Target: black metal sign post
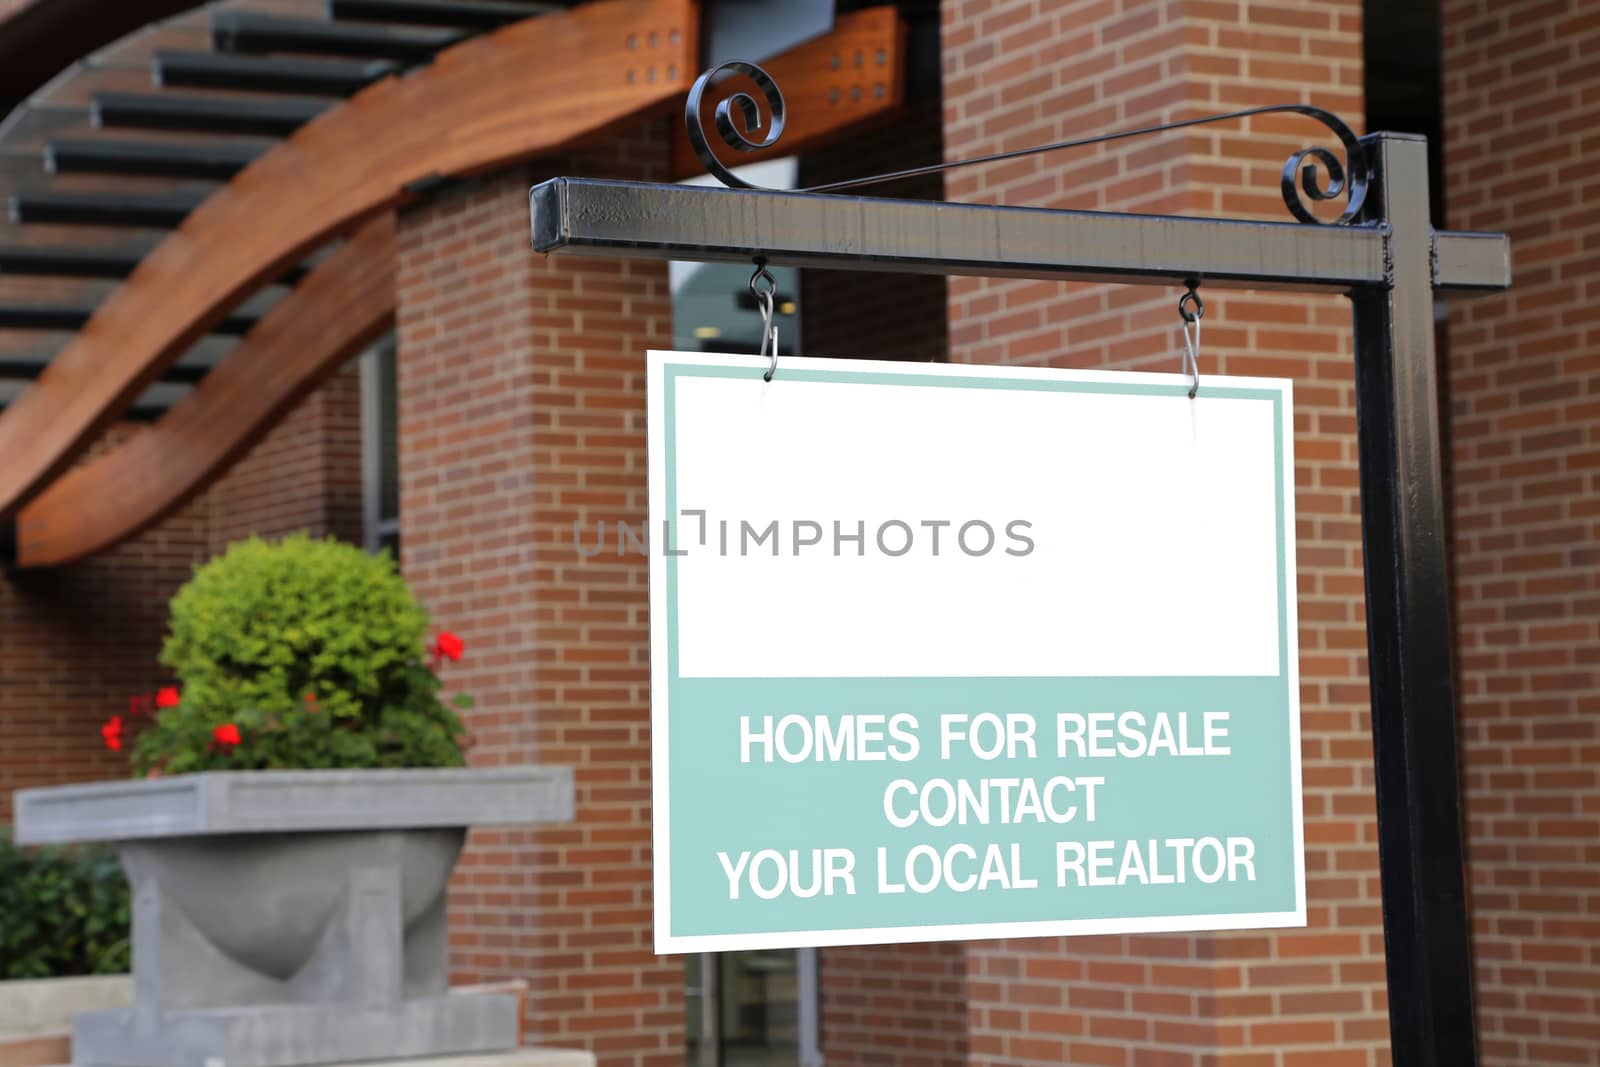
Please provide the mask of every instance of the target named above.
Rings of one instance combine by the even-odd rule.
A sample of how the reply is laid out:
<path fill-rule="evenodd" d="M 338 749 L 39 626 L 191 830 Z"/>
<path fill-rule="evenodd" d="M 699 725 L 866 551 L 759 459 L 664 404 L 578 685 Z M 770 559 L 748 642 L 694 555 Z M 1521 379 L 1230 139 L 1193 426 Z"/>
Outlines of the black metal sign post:
<path fill-rule="evenodd" d="M 1429 219 L 1427 144 L 1418 136 L 1380 133 L 1356 141 L 1341 122 L 1313 108 L 1287 107 L 1325 122 L 1345 144 L 1344 168 L 1327 149 L 1311 148 L 1292 156 L 1284 172 L 1284 196 L 1300 224 L 1049 210 L 562 178 L 544 182 L 530 191 L 533 248 L 615 257 L 747 262 L 759 257 L 774 265 L 1179 286 L 1191 278 L 1212 286 L 1344 292 L 1354 305 L 1360 479 L 1383 911 L 1393 1061 L 1411 1067 L 1460 1067 L 1477 1063 L 1454 709 L 1433 312 L 1436 294 L 1496 291 L 1510 285 L 1509 243 L 1503 235 L 1433 231 Z M 734 109 L 755 130 L 755 102 L 741 93 L 717 109 L 719 133 L 734 148 L 766 147 L 782 132 L 782 100 L 763 72 L 738 64 L 763 89 L 773 116 L 766 140 L 754 144 L 732 126 Z M 1313 200 L 1347 195 L 1350 207 L 1337 225 L 1319 225 L 1299 201 L 1295 181 Z M 698 127 L 699 97 L 715 71 L 702 78 L 689 102 L 691 134 L 712 172 L 740 186 L 711 156 Z M 1152 131 L 1129 131 L 1077 143 L 1094 143 Z M 1320 164 L 1329 180 L 1319 189 L 1314 171 Z M 1178 125 L 1240 117 L 1238 113 Z"/>

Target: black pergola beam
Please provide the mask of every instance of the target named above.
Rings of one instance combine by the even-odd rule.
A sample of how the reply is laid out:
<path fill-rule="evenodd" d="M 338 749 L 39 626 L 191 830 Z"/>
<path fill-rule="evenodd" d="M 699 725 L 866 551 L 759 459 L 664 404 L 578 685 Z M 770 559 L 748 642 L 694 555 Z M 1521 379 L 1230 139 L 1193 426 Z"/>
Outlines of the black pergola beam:
<path fill-rule="evenodd" d="M 10 214 L 13 222 L 132 227 L 161 229 L 176 227 L 204 199 L 203 195 L 182 193 L 166 194 L 77 193 L 40 192 L 14 195 L 10 200 Z"/>
<path fill-rule="evenodd" d="M 344 97 L 352 95 L 371 83 L 397 71 L 400 67 L 391 61 L 375 60 L 368 61 L 231 55 L 208 52 L 164 51 L 156 52 L 152 62 L 153 78 L 156 86 L 202 88 Z"/>
<path fill-rule="evenodd" d="M 7 519 L 5 523 L 0 523 L 0 569 L 10 568 L 16 561 L 16 522 Z M 144 403 L 137 403 L 116 417 L 124 422 L 155 422 L 166 413 L 166 409 Z M 5 378 L 4 365 L 0 362 L 0 378 Z M 6 403 L 0 402 L 0 413 L 6 410 Z"/>
<path fill-rule="evenodd" d="M 221 181 L 229 180 L 262 153 L 263 149 L 257 144 L 225 143 L 152 143 L 102 140 L 53 140 L 44 147 L 44 166 L 49 173 L 88 173 L 169 177 Z"/>
<path fill-rule="evenodd" d="M 54 331 L 75 332 L 87 324 L 93 313 L 91 308 L 29 304 L 25 305 L 0 305 L 0 329 L 36 331 Z M 211 332 L 215 334 L 229 336 L 244 336 L 256 323 L 259 317 L 246 314 L 234 314 L 223 319 Z"/>
<path fill-rule="evenodd" d="M 462 34 L 445 30 L 402 30 L 389 27 L 343 25 L 314 20 L 221 10 L 211 13 L 212 45 L 220 52 L 249 54 L 286 53 L 359 57 L 417 62 L 428 61 L 436 52 L 462 39 Z"/>
<path fill-rule="evenodd" d="M 36 380 L 48 364 L 44 361 L 0 358 L 0 380 Z M 175 365 L 163 373 L 158 381 L 165 384 L 195 385 L 203 379 L 210 368 L 202 365 Z M 144 410 L 160 413 L 161 408 L 148 407 Z M 123 418 L 132 417 L 124 414 Z"/>
<path fill-rule="evenodd" d="M 66 277 L 116 280 L 126 278 L 135 268 L 146 253 L 138 250 L 49 246 L 0 246 L 0 275 L 44 277 Z M 310 268 L 302 265 L 291 268 L 276 284 L 293 285 L 302 280 Z"/>
<path fill-rule="evenodd" d="M 159 419 L 168 409 L 166 407 L 137 403 L 119 416 L 120 421 L 139 423 L 152 423 Z M 7 538 L 14 538 L 14 524 L 10 521 L 0 525 L 0 569 L 9 566 L 15 559 L 14 546 L 7 548 Z M 8 376 L 6 372 L 7 363 L 0 361 L 0 379 Z M 0 402 L 0 414 L 9 406 L 7 402 Z"/>
<path fill-rule="evenodd" d="M 1342 291 L 1384 283 L 1389 269 L 1385 233 L 1378 226 L 1313 226 L 1305 224 L 1068 211 L 564 178 L 535 185 L 530 194 L 533 248 L 609 256 L 747 263 L 759 255 L 771 265 L 1172 285 L 1190 276 L 1220 286 Z M 1509 243 L 1502 235 L 1439 234 L 1438 240 L 1439 287 L 1450 290 L 1495 289 L 1509 284 Z"/>
<path fill-rule="evenodd" d="M 128 250 L 62 247 L 0 247 L 0 274 L 107 279 L 121 279 L 131 273 L 142 257 L 142 253 Z"/>
<path fill-rule="evenodd" d="M 0 380 L 36 380 L 48 364 L 42 360 L 8 359 L 0 358 Z M 163 372 L 158 381 L 165 384 L 198 384 L 211 368 L 205 365 L 177 364 Z"/>
<path fill-rule="evenodd" d="M 332 105 L 324 101 L 291 99 L 245 99 L 191 95 L 100 92 L 94 95 L 91 105 L 92 119 L 97 126 L 285 137 Z"/>
<path fill-rule="evenodd" d="M 84 309 L 36 305 L 12 306 L 0 305 L 0 330 L 57 331 L 69 332 L 78 330 L 88 319 L 90 312 Z"/>
<path fill-rule="evenodd" d="M 566 5 L 551 3 L 507 3 L 488 0 L 327 0 L 326 9 L 330 18 L 338 20 L 410 24 L 468 29 L 479 31 L 490 30 Z"/>

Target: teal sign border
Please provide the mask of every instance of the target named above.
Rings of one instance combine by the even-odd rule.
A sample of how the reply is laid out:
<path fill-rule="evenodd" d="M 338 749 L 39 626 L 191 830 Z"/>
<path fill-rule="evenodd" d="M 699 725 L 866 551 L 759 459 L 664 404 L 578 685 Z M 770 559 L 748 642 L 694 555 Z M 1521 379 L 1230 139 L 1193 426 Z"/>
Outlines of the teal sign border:
<path fill-rule="evenodd" d="M 714 951 L 727 949 L 1103 932 L 1166 931 L 1305 925 L 1303 831 L 1296 811 L 1263 810 L 1261 814 L 1292 836 L 1293 876 L 1263 893 L 1202 893 L 1196 904 L 1175 910 L 1151 893 L 1157 886 L 1129 886 L 1101 892 L 1103 905 L 1117 899 L 1124 904 L 1064 918 L 995 916 L 993 893 L 982 917 L 947 914 L 914 896 L 894 897 L 895 924 L 852 921 L 865 896 L 805 901 L 728 901 L 725 874 L 713 863 L 711 873 L 723 889 L 720 899 L 706 893 L 703 879 L 684 878 L 682 862 L 670 863 L 669 909 L 658 904 L 657 951 Z M 1204 706 L 1208 703 L 1281 715 L 1284 728 L 1274 743 L 1298 743 L 1298 731 L 1286 720 L 1299 712 L 1289 657 L 1291 613 L 1286 486 L 1285 390 L 1275 385 L 1206 385 L 1205 397 L 1269 402 L 1273 412 L 1279 663 L 1276 677 L 1196 678 L 819 678 L 684 679 L 679 672 L 678 561 L 665 555 L 668 708 L 679 708 L 664 749 L 671 766 L 674 750 L 699 750 L 677 736 L 685 707 L 746 706 L 760 688 L 762 710 L 777 714 L 897 699 L 934 715 L 943 710 L 1004 710 L 1006 699 L 1037 705 L 1040 686 L 1069 685 L 1075 701 L 1104 699 L 1119 707 Z M 782 370 L 785 381 L 1170 397 L 1187 396 L 1186 382 L 1087 381 L 1040 376 L 1010 377 L 797 367 L 791 361 Z M 661 368 L 664 460 L 664 515 L 677 515 L 677 382 L 683 378 L 759 379 L 763 367 L 720 357 L 716 363 L 668 363 Z M 681 817 L 656 843 L 678 857 L 713 854 L 725 823 L 687 826 Z M 734 796 L 725 814 L 761 805 L 803 819 L 806 797 Z M 1277 751 L 1290 778 L 1276 795 L 1300 799 L 1298 751 Z M 945 764 L 949 778 L 994 775 L 994 766 Z M 832 766 L 826 790 L 847 789 L 851 766 Z M 722 848 L 793 847 L 801 842 L 728 842 Z M 1174 792 L 1175 770 L 1170 764 L 1161 771 L 1162 792 Z M 1129 819 L 1150 818 L 1152 805 L 1127 805 Z M 941 834 L 919 826 L 917 841 L 939 845 Z M 918 777 L 913 771 L 884 770 L 877 788 L 893 777 Z M 871 863 L 858 867 L 858 879 L 871 881 Z M 668 781 L 699 772 L 684 765 Z M 981 685 L 981 706 L 968 694 Z M 863 814 L 882 817 L 875 805 Z"/>

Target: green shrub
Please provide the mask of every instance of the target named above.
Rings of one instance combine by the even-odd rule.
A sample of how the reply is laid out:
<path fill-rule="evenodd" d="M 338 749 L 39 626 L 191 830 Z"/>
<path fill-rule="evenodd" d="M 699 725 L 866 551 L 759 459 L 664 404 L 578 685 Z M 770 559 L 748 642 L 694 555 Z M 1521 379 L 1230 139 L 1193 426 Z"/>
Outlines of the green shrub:
<path fill-rule="evenodd" d="M 0 832 L 0 979 L 39 978 L 127 972 L 130 966 L 130 892 L 118 862 L 108 850 L 93 848 L 23 850 L 15 846 L 5 834 Z"/>
<path fill-rule="evenodd" d="M 135 774 L 169 774 L 216 769 L 410 767 L 461 766 L 463 728 L 457 713 L 439 700 L 440 681 L 423 655 L 428 619 L 386 554 L 371 555 L 351 545 L 297 535 L 273 544 L 255 538 L 238 544 L 200 568 L 171 601 L 170 633 L 160 659 L 176 673 L 182 690 L 177 706 L 164 708 L 139 734 L 132 750 Z M 455 705 L 470 705 L 461 695 Z"/>

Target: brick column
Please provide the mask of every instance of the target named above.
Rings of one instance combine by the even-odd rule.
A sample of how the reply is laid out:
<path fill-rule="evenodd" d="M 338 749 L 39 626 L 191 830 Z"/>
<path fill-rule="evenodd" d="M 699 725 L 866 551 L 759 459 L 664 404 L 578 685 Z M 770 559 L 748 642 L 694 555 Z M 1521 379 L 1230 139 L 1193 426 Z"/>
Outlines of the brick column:
<path fill-rule="evenodd" d="M 528 246 L 527 172 L 507 172 L 447 192 L 402 216 L 399 235 L 398 308 L 402 546 L 404 569 L 436 621 L 466 638 L 467 657 L 448 677 L 478 698 L 470 719 L 476 764 L 539 762 L 577 769 L 577 820 L 566 827 L 475 831 L 452 897 L 452 951 L 458 980 L 526 977 L 534 988 L 528 1019 L 531 1042 L 595 1050 L 605 1066 L 682 1064 L 684 1033 L 682 960 L 654 956 L 651 938 L 646 557 L 613 551 L 618 520 L 638 528 L 647 513 L 644 450 L 644 351 L 670 345 L 670 300 L 665 264 L 535 255 Z M 667 143 L 662 126 L 607 141 L 584 159 L 547 170 L 659 179 Z M 584 559 L 573 544 L 575 521 L 590 544 L 603 520 L 610 551 Z"/>
<path fill-rule="evenodd" d="M 1475 0 L 1447 0 L 1443 7 L 1447 209 L 1450 227 L 1507 231 L 1513 242 L 1513 287 L 1509 292 L 1450 305 L 1449 346 L 1458 643 L 1480 1034 L 1483 1064 L 1600 1064 L 1600 673 L 1600 317 L 1595 305 L 1600 228 L 1591 161 L 1600 133 L 1600 8 L 1583 0 L 1560 0 L 1533 8 Z"/>
<path fill-rule="evenodd" d="M 1199 1065 L 1211 1063 L 1342 1067 L 1386 1062 L 1387 1035 L 1367 687 L 1349 308 L 1344 299 L 1201 290 L 1207 302 L 1200 372 L 1293 377 L 1295 390 L 1299 629 L 1309 922 L 1305 930 L 974 943 L 967 951 L 970 1061 L 985 1064 Z M 1269 103 L 1314 102 L 1357 124 L 1363 115 L 1359 0 L 1285 0 L 1247 4 L 1230 0 L 1107 0 L 1046 4 L 1015 0 L 944 0 L 945 155 L 954 159 Z M 1316 126 L 1274 117 L 954 172 L 946 179 L 949 199 L 1014 205 L 1290 219 L 1278 197 L 1278 171 L 1291 152 L 1319 140 Z M 1170 290 L 956 277 L 949 284 L 951 359 L 974 362 L 1178 371 L 1177 285 Z"/>

